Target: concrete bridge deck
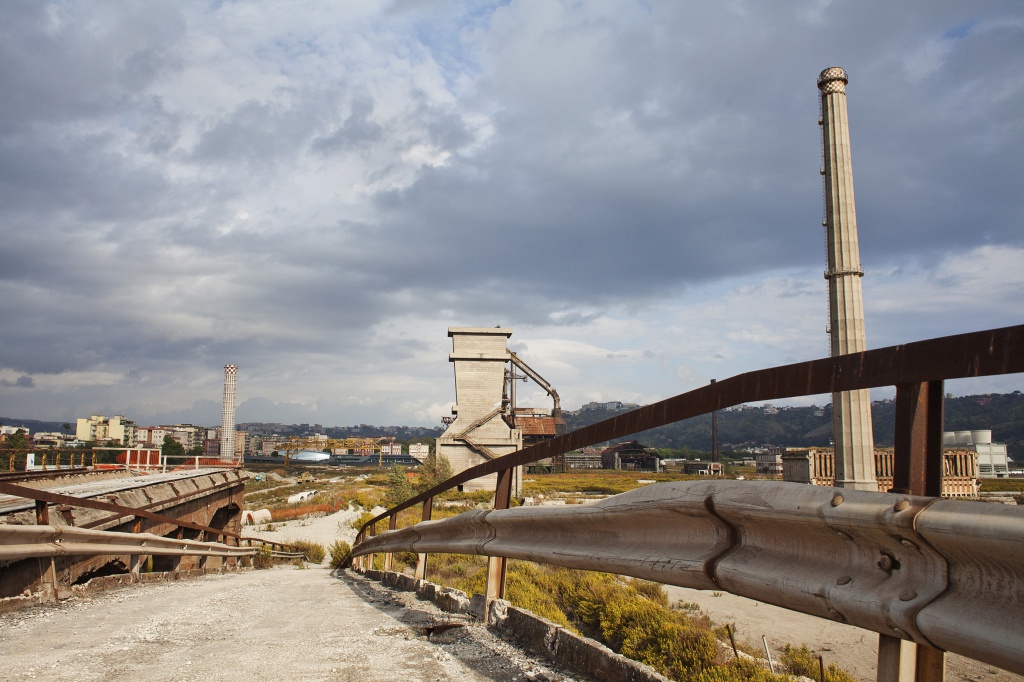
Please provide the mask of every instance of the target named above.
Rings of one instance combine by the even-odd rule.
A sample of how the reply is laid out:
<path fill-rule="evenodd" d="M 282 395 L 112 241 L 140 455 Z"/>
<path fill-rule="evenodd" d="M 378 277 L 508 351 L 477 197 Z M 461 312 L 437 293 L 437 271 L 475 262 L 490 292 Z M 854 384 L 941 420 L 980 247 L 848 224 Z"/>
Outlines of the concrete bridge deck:
<path fill-rule="evenodd" d="M 497 638 L 482 626 L 460 627 L 426 637 L 422 629 L 438 621 L 458 621 L 459 617 L 441 613 L 431 604 L 383 588 L 371 581 L 319 567 L 302 570 L 285 567 L 268 570 L 214 575 L 187 581 L 129 587 L 0 616 L 0 654 L 6 679 L 165 681 L 208 680 L 333 680 L 367 682 L 379 681 L 579 679 L 555 670 Z"/>
<path fill-rule="evenodd" d="M 106 477 L 102 473 L 90 475 L 88 480 L 80 482 L 80 477 L 61 479 L 57 470 L 53 472 L 57 477 L 53 479 L 42 479 L 20 483 L 19 485 L 75 497 L 92 498 L 133 490 L 166 483 L 173 483 L 209 475 L 222 471 L 221 469 L 188 469 L 155 474 L 130 476 L 119 475 Z M 0 516 L 17 512 L 34 509 L 34 502 L 18 496 L 0 494 Z M 116 475 L 121 472 L 109 472 Z"/>

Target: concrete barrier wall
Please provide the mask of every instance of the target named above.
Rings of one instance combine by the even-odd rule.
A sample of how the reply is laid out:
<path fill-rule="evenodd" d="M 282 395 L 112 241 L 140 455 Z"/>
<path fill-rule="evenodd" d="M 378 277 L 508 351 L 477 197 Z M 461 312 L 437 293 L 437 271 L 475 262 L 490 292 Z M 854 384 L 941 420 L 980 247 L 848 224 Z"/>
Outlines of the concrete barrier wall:
<path fill-rule="evenodd" d="M 490 628 L 503 638 L 513 642 L 537 655 L 544 657 L 578 673 L 607 682 L 672 682 L 652 668 L 616 653 L 602 644 L 578 635 L 558 625 L 503 600 L 491 601 L 487 622 Z M 484 595 L 475 595 L 471 598 L 460 590 L 444 587 L 403 574 L 366 569 L 363 575 L 393 589 L 418 593 L 417 598 L 432 601 L 441 609 L 453 613 L 470 615 L 483 622 Z"/>

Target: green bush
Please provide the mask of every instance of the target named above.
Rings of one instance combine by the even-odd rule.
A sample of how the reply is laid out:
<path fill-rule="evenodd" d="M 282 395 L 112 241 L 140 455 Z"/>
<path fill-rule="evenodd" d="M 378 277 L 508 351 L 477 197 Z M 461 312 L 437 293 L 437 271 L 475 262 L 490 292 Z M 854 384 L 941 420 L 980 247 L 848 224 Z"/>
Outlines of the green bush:
<path fill-rule="evenodd" d="M 321 564 L 327 554 L 322 544 L 304 540 L 298 540 L 289 543 L 301 551 L 305 556 L 306 561 L 316 564 Z"/>
<path fill-rule="evenodd" d="M 272 567 L 274 563 L 270 548 L 264 545 L 257 548 L 257 550 L 253 558 L 253 567 L 256 569 L 266 569 Z"/>
<path fill-rule="evenodd" d="M 352 559 L 352 548 L 347 542 L 336 540 L 329 546 L 328 551 L 330 555 L 330 567 L 334 569 L 341 569 L 351 567 Z"/>

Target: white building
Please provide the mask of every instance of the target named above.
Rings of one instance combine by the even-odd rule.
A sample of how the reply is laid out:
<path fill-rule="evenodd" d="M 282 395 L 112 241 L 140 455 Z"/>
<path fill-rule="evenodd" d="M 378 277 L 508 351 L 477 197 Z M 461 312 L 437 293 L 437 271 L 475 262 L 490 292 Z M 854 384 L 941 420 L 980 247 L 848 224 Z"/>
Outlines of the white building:
<path fill-rule="evenodd" d="M 943 445 L 945 449 L 963 449 L 977 452 L 978 474 L 981 478 L 1009 478 L 1009 459 L 1006 445 L 992 442 L 992 430 L 971 430 L 967 431 L 945 432 L 943 436 Z"/>
<path fill-rule="evenodd" d="M 88 418 L 78 418 L 76 426 L 76 439 L 80 441 L 116 441 L 120 444 L 130 447 L 136 445 L 137 433 L 137 426 L 135 422 L 127 419 L 122 415 L 118 415 L 108 418 L 101 415 L 92 415 Z"/>
<path fill-rule="evenodd" d="M 408 454 L 412 457 L 422 462 L 428 458 L 430 449 L 429 445 L 424 443 L 411 443 L 408 447 Z"/>

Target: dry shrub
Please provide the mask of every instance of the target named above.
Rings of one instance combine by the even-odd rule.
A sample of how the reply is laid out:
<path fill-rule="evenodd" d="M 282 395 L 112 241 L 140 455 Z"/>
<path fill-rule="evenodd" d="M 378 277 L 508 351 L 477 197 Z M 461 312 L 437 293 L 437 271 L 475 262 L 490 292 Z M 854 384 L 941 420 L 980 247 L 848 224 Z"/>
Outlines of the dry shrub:
<path fill-rule="evenodd" d="M 289 544 L 303 552 L 306 561 L 315 564 L 321 564 L 326 555 L 325 547 L 321 544 L 305 540 L 298 540 L 289 542 Z"/>
<path fill-rule="evenodd" d="M 270 548 L 266 546 L 259 546 L 253 558 L 253 567 L 256 569 L 267 569 L 273 566 L 274 562 Z"/>
<path fill-rule="evenodd" d="M 352 549 L 348 542 L 336 540 L 329 546 L 328 551 L 330 555 L 330 567 L 334 569 L 339 569 L 348 568 L 352 562 Z"/>
<path fill-rule="evenodd" d="M 817 680 L 820 676 L 820 666 L 817 654 L 804 644 L 797 648 L 786 643 L 781 658 L 782 663 L 787 667 L 791 674 L 807 677 Z M 845 671 L 834 664 L 828 664 L 825 670 L 825 682 L 855 682 L 855 678 Z"/>

